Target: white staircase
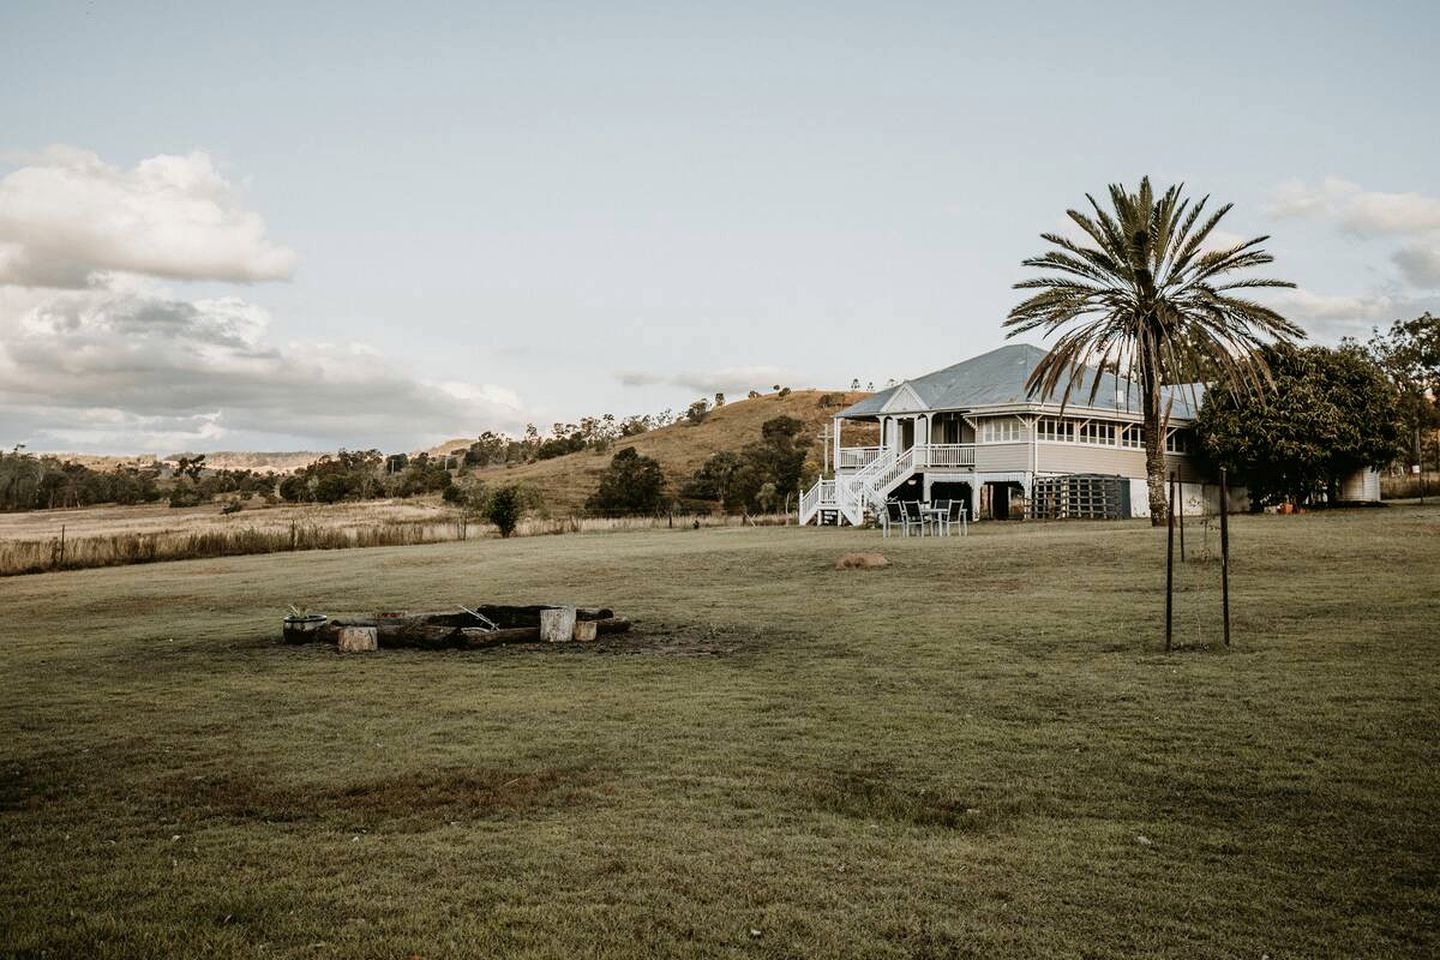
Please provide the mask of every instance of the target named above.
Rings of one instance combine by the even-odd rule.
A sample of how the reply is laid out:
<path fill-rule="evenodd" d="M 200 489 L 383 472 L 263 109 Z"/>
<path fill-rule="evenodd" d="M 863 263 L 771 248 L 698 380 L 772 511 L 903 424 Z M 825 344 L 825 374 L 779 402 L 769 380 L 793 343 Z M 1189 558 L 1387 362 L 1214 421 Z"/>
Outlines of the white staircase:
<path fill-rule="evenodd" d="M 803 525 L 809 523 L 825 511 L 832 510 L 852 525 L 858 526 L 863 523 L 866 513 L 882 509 L 887 495 L 908 478 L 925 459 L 919 446 L 902 451 L 887 448 L 857 472 L 840 474 L 833 480 L 820 480 L 800 498 L 799 522 Z"/>

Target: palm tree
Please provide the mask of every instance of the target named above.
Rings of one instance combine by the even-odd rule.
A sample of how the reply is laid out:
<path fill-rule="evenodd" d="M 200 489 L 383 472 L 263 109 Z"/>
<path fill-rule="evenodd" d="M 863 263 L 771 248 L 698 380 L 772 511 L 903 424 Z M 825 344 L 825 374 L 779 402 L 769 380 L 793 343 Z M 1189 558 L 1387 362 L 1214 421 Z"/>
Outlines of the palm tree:
<path fill-rule="evenodd" d="M 1063 385 L 1062 406 L 1078 386 L 1088 385 L 1092 404 L 1102 381 L 1093 371 L 1113 371 L 1129 385 L 1138 385 L 1144 422 L 1150 512 L 1154 525 L 1167 520 L 1165 435 L 1170 407 L 1162 403 L 1164 385 L 1203 381 L 1247 392 L 1261 392 L 1271 380 L 1258 348 L 1268 342 L 1305 338 L 1302 329 L 1240 291 L 1295 286 L 1285 281 L 1232 275 L 1274 261 L 1260 246 L 1268 236 L 1231 244 L 1209 242 L 1213 230 L 1231 208 L 1229 203 L 1202 218 L 1209 196 L 1196 203 L 1182 197 L 1182 185 L 1171 186 L 1157 199 L 1147 176 L 1133 195 L 1121 185 L 1110 185 L 1111 212 L 1087 194 L 1094 216 L 1073 209 L 1066 212 L 1089 240 L 1076 241 L 1050 232 L 1041 236 L 1056 248 L 1022 262 L 1047 273 L 1015 284 L 1015 288 L 1038 291 L 1011 310 L 1004 324 L 1010 337 L 1036 330 L 1060 335 L 1026 383 L 1031 395 L 1052 396 Z"/>

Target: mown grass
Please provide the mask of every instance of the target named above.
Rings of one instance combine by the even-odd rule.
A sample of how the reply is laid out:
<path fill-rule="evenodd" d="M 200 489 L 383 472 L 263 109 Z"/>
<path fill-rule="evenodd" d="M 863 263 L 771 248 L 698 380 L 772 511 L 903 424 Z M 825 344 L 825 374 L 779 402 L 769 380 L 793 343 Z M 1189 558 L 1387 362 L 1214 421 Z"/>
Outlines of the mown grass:
<path fill-rule="evenodd" d="M 1412 507 L 1235 520 L 1235 647 L 1219 646 L 1217 566 L 1195 561 L 1178 572 L 1177 653 L 1161 652 L 1162 537 L 1143 524 L 980 524 L 969 538 L 881 541 L 875 533 L 790 528 L 659 531 L 228 559 L 43 575 L 0 582 L 9 628 L 0 649 L 0 792 L 0 952 L 17 956 L 426 956 L 1412 957 L 1435 955 L 1440 803 L 1435 621 L 1440 609 L 1440 509 Z M 566 599 L 610 605 L 640 621 L 640 634 L 602 651 L 546 649 L 489 654 L 394 651 L 359 657 L 278 645 L 278 620 L 288 603 L 336 612 Z M 837 553 L 879 547 L 892 561 L 882 570 L 834 571 Z M 1204 531 L 1191 529 L 1191 550 L 1204 556 Z"/>

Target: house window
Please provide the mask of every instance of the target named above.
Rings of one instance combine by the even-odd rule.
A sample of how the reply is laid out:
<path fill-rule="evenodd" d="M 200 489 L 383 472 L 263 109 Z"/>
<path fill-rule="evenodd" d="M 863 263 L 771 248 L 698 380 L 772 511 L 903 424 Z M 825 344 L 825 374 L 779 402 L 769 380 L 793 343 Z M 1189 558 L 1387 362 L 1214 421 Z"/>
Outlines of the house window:
<path fill-rule="evenodd" d="M 1044 441 L 1059 442 L 1066 442 L 1073 441 L 1075 424 L 1071 421 L 1052 418 L 1042 418 L 1037 423 L 1037 439 Z"/>
<path fill-rule="evenodd" d="M 1079 426 L 1079 442 L 1092 444 L 1115 445 L 1115 424 L 1093 421 L 1086 421 Z"/>
<path fill-rule="evenodd" d="M 1125 447 L 1138 449 L 1144 447 L 1145 440 L 1144 427 L 1140 425 L 1128 425 L 1123 428 L 1121 436 L 1121 446 Z"/>
<path fill-rule="evenodd" d="M 1166 439 L 1166 452 L 1174 454 L 1189 454 L 1191 446 L 1188 431 L 1174 430 L 1168 433 Z"/>
<path fill-rule="evenodd" d="M 998 418 L 983 421 L 981 425 L 981 442 L 988 443 L 1014 442 L 1022 439 L 1022 426 L 1019 420 L 1015 418 Z"/>

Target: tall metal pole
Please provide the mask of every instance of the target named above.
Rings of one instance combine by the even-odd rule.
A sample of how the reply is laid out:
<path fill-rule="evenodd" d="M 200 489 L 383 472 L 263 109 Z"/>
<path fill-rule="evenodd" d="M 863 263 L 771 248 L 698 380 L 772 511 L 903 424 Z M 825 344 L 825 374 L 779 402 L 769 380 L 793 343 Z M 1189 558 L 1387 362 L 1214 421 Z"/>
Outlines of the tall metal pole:
<path fill-rule="evenodd" d="M 1175 490 L 1175 472 L 1170 474 L 1170 508 L 1167 512 L 1167 549 L 1165 623 L 1165 648 L 1168 653 L 1172 646 L 1173 624 L 1173 580 L 1175 529 L 1174 509 L 1176 497 Z"/>
<path fill-rule="evenodd" d="M 1228 569 L 1229 553 L 1228 528 L 1228 490 L 1227 471 L 1223 466 L 1220 470 L 1220 533 L 1222 560 L 1222 600 L 1224 643 L 1227 649 L 1230 645 L 1230 614 Z"/>
<path fill-rule="evenodd" d="M 1182 563 L 1186 560 L 1185 540 L 1183 512 L 1184 508 L 1183 501 L 1183 484 L 1177 480 L 1175 481 L 1176 491 L 1176 500 L 1178 504 L 1178 511 L 1176 519 L 1179 532 L 1179 552 Z"/>

